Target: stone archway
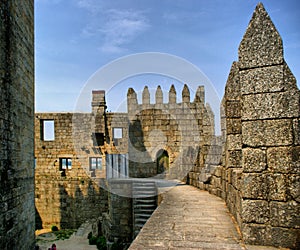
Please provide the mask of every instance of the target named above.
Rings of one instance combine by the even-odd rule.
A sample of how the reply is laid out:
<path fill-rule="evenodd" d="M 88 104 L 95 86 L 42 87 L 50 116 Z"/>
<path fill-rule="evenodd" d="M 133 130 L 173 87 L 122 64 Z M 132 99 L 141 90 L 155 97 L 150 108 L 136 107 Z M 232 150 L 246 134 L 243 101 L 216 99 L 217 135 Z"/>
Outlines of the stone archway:
<path fill-rule="evenodd" d="M 169 155 L 167 151 L 162 149 L 161 149 L 157 152 L 156 157 L 156 161 L 157 175 L 162 175 L 160 176 L 164 177 L 168 174 L 169 170 Z"/>

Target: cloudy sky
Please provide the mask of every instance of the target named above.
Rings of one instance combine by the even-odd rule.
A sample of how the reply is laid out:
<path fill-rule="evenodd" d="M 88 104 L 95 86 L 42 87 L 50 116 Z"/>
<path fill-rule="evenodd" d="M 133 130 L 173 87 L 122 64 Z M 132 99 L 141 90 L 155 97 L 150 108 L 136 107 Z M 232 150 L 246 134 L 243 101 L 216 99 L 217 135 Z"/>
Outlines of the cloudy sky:
<path fill-rule="evenodd" d="M 219 99 L 223 96 L 225 85 L 232 62 L 237 60 L 238 47 L 258 1 L 248 0 L 110 0 L 35 0 L 35 41 L 36 51 L 35 55 L 36 71 L 36 112 L 61 111 L 72 111 L 76 109 L 76 102 L 93 75 L 104 67 L 119 59 L 133 54 L 149 52 L 157 52 L 178 57 L 199 69 L 207 78 L 214 88 Z M 296 78 L 300 80 L 300 2 L 296 0 L 277 1 L 273 0 L 265 0 L 263 3 L 283 39 L 285 58 Z M 103 82 L 98 82 L 97 89 L 104 89 L 109 92 L 108 109 L 114 111 L 119 107 L 118 102 L 126 102 L 126 88 L 132 86 L 139 92 L 145 84 L 153 88 L 158 84 L 162 85 L 163 90 L 167 91 L 173 82 L 176 86 L 178 95 L 182 89 L 180 83 L 173 78 L 154 74 L 127 77 L 121 85 L 120 81 L 110 88 Z M 88 103 L 84 111 L 90 112 L 90 108 Z M 123 69 L 126 71 L 126 61 Z"/>

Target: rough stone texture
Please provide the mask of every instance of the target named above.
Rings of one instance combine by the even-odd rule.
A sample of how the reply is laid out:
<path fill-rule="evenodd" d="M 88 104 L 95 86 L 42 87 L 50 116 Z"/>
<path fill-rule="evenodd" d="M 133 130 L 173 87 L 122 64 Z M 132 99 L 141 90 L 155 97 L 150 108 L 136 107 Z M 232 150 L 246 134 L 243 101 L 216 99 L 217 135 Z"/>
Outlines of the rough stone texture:
<path fill-rule="evenodd" d="M 267 166 L 266 161 L 266 154 L 265 150 L 252 148 L 245 148 L 247 149 L 243 149 L 242 154 L 243 152 L 243 168 L 244 172 L 261 172 L 266 169 Z"/>
<path fill-rule="evenodd" d="M 270 18 L 263 5 L 260 2 L 257 6 L 239 47 L 239 67 L 244 69 L 281 64 L 283 63 L 283 49 L 282 40 L 276 28 Z"/>
<path fill-rule="evenodd" d="M 272 226 L 277 227 L 294 227 L 294 225 L 299 225 L 300 223 L 300 218 L 299 213 L 300 215 L 300 209 L 298 204 L 296 201 L 284 202 L 279 202 L 273 201 L 271 202 L 270 203 L 270 222 Z"/>
<path fill-rule="evenodd" d="M 268 222 L 270 216 L 269 213 L 269 206 L 267 201 L 261 200 L 246 200 L 242 201 L 242 217 L 245 223 L 252 223 L 263 224 L 267 222 Z"/>
<path fill-rule="evenodd" d="M 239 72 L 240 90 L 236 91 L 240 93 L 242 129 L 241 138 L 242 148 L 242 170 L 241 185 L 238 191 L 242 200 L 242 213 L 239 221 L 238 213 L 233 211 L 240 225 L 246 243 L 278 246 L 294 248 L 299 244 L 297 237 L 299 233 L 299 195 L 295 195 L 299 190 L 299 178 L 296 177 L 299 172 L 299 147 L 298 149 L 299 126 L 293 125 L 299 118 L 299 92 L 297 88 L 295 79 L 290 71 L 283 58 L 283 51 L 281 38 L 272 23 L 262 4 L 258 4 L 239 48 Z M 287 237 L 277 238 L 280 232 Z M 230 124 L 231 115 L 226 118 Z M 227 138 L 233 135 L 229 132 Z M 230 114 L 235 113 L 231 110 Z"/>
<path fill-rule="evenodd" d="M 272 172 L 281 173 L 292 174 L 292 173 L 296 174 L 300 174 L 300 147 L 298 146 L 296 147 L 271 147 L 267 149 L 267 156 L 268 162 L 267 160 L 268 167 Z"/>
<path fill-rule="evenodd" d="M 300 131 L 299 120 L 300 94 L 296 84 L 296 80 L 284 60 L 283 55 L 282 40 L 266 11 L 260 2 L 255 11 L 239 47 L 239 61 L 233 63 L 226 85 L 221 111 L 223 149 L 222 162 L 211 176 L 210 182 L 195 183 L 197 187 L 207 190 L 225 199 L 230 212 L 234 215 L 238 223 L 246 243 L 260 245 L 268 245 L 298 249 L 299 245 L 300 224 L 299 219 L 300 170 L 299 159 L 299 139 Z"/>
<path fill-rule="evenodd" d="M 108 201 L 109 205 L 109 212 L 104 214 L 103 213 L 104 218 L 102 228 L 105 236 L 110 242 L 114 242 L 115 239 L 121 240 L 123 242 L 131 242 L 133 233 L 133 215 L 131 194 L 132 190 L 132 182 L 129 180 L 124 179 L 124 180 L 111 179 L 109 182 L 109 197 Z"/>
<path fill-rule="evenodd" d="M 208 193 L 186 185 L 179 185 L 164 193 L 162 202 L 145 225 L 137 237 L 130 246 L 129 250 L 140 249 L 222 249 L 246 249 L 241 242 L 241 238 L 227 209 L 224 202 L 219 198 Z"/>
<path fill-rule="evenodd" d="M 293 144 L 294 140 L 292 128 L 292 119 L 277 119 L 275 120 L 266 120 L 246 121 L 242 123 L 242 127 L 243 141 L 244 144 L 250 147 L 275 146 L 288 146 Z"/>
<path fill-rule="evenodd" d="M 214 116 L 209 106 L 205 105 L 204 92 L 204 88 L 200 86 L 197 90 L 194 101 L 190 103 L 190 93 L 187 85 L 185 85 L 182 91 L 182 103 L 176 103 L 176 91 L 174 86 L 171 86 L 169 93 L 169 103 L 162 103 L 162 89 L 158 86 L 156 93 L 156 103 L 150 105 L 149 100 L 150 96 L 147 87 L 144 88 L 143 95 L 143 100 L 141 104 L 137 103 L 136 95 L 133 89 L 129 89 L 128 94 L 128 101 L 129 133 L 129 139 L 128 151 L 130 160 L 129 165 L 130 177 L 150 177 L 185 180 L 188 177 L 190 182 L 198 182 L 196 173 L 201 169 L 205 172 L 209 172 L 213 165 L 219 163 L 220 159 L 220 142 L 214 137 Z M 165 167 L 163 172 L 158 171 L 158 163 L 159 153 L 165 151 L 169 159 L 169 165 Z"/>
<path fill-rule="evenodd" d="M 245 95 L 250 94 L 267 93 L 280 92 L 284 90 L 285 86 L 283 75 L 284 68 L 281 64 L 280 66 L 274 66 L 259 68 L 244 70 L 240 72 L 240 81 L 245 83 L 242 85 L 241 92 Z"/>
<path fill-rule="evenodd" d="M 194 182 L 200 177 L 193 172 L 202 168 L 202 177 L 207 179 L 215 164 L 220 163 L 220 140 L 214 136 L 214 116 L 209 106 L 205 104 L 203 87 L 198 87 L 194 102 L 189 102 L 190 97 L 189 90 L 186 84 L 182 92 L 184 103 L 176 103 L 176 92 L 173 85 L 168 93 L 172 98 L 169 103 L 163 103 L 163 94 L 159 85 L 156 92 L 156 103 L 150 104 L 149 89 L 145 87 L 143 93 L 143 104 L 138 104 L 134 89 L 128 89 L 128 113 L 106 113 L 105 91 L 96 90 L 92 91 L 92 113 L 36 113 L 35 122 L 35 145 L 36 167 L 35 179 L 36 187 L 36 205 L 39 227 L 50 227 L 54 225 L 63 228 L 71 227 L 75 228 L 89 218 L 96 218 L 109 209 L 109 213 L 104 214 L 103 221 L 103 230 L 109 239 L 119 238 L 127 242 L 132 236 L 132 222 L 128 216 L 132 214 L 131 200 L 121 197 L 119 193 L 106 193 L 104 189 L 115 188 L 116 183 L 107 186 L 106 179 L 134 177 L 140 178 L 147 177 L 154 177 L 160 179 L 174 178 Z M 54 121 L 54 140 L 43 139 L 44 121 Z M 91 171 L 89 157 L 98 157 L 102 159 L 102 170 Z M 64 171 L 60 168 L 60 158 L 71 158 L 73 167 Z M 116 161 L 107 156 L 123 154 L 125 162 Z M 114 138 L 114 127 L 122 130 L 122 138 Z M 102 134 L 102 141 L 100 145 L 94 143 L 96 138 L 95 133 Z M 126 161 L 128 166 L 127 173 L 121 177 L 120 172 Z M 163 162 L 169 162 L 160 167 L 161 153 L 165 156 Z M 127 211 L 120 220 L 120 215 L 122 210 Z M 122 229 L 119 228 L 121 222 Z M 122 191 L 121 187 L 118 192 Z"/>
<path fill-rule="evenodd" d="M 40 187 L 50 182 L 41 177 L 45 172 L 65 189 L 64 193 L 71 193 L 75 186 L 65 184 L 72 180 L 88 182 L 92 177 L 88 170 L 88 157 L 98 155 L 103 157 L 103 169 L 95 173 L 99 182 L 109 175 L 105 154 L 129 154 L 129 177 L 155 177 L 159 179 L 169 179 L 176 178 L 221 197 L 225 200 L 228 208 L 235 218 L 241 230 L 245 242 L 249 244 L 266 245 L 296 249 L 299 245 L 299 155 L 300 137 L 299 106 L 300 94 L 296 84 L 296 80 L 283 58 L 282 40 L 262 4 L 259 2 L 239 47 L 239 60 L 233 63 L 227 81 L 221 109 L 221 124 L 222 136 L 218 137 L 214 136 L 214 118 L 210 106 L 205 104 L 203 87 L 198 88 L 193 102 L 190 101 L 190 92 L 186 84 L 182 92 L 182 103 L 176 102 L 176 87 L 171 86 L 168 103 L 163 103 L 163 92 L 159 86 L 156 92 L 156 100 L 154 104 L 150 103 L 150 93 L 146 86 L 143 92 L 141 105 L 137 100 L 137 95 L 133 89 L 128 89 L 128 114 L 106 113 L 105 95 L 104 91 L 95 91 L 92 104 L 93 108 L 92 114 L 69 114 L 73 117 L 72 122 L 65 122 L 66 116 L 62 115 L 46 114 L 43 119 L 55 119 L 60 130 L 56 131 L 59 139 L 55 142 L 40 141 L 40 130 L 36 129 L 36 155 L 42 155 L 42 160 L 37 158 L 37 167 L 43 167 L 37 178 Z M 205 208 L 199 215 L 200 201 L 196 198 L 196 209 L 185 208 L 185 200 L 176 203 L 167 201 L 161 214 L 159 208 L 154 216 L 159 215 L 155 225 L 147 223 L 144 232 L 150 224 L 148 233 L 142 233 L 138 242 L 133 244 L 134 249 L 154 248 L 167 249 L 190 248 L 241 249 L 236 241 L 223 235 L 219 236 L 218 225 L 211 215 L 205 222 Z M 130 200 L 111 194 L 109 198 L 109 213 L 104 216 L 104 227 L 108 238 L 129 237 L 131 229 L 129 219 L 131 213 Z M 74 167 L 62 181 L 56 159 L 64 156 L 71 156 L 74 162 Z M 102 133 L 104 137 L 103 145 L 94 147 L 91 136 L 93 132 Z M 178 220 L 192 224 L 192 230 L 176 230 Z M 57 192 L 60 188 L 49 186 L 55 190 L 56 210 L 61 206 L 68 207 L 64 201 L 59 201 Z M 114 138 L 112 130 L 118 126 L 124 133 L 123 138 Z M 43 204 L 38 211 L 46 204 L 46 191 L 42 190 L 38 198 Z M 194 222 L 195 218 L 212 226 L 204 229 Z M 69 126 L 75 126 L 72 136 L 76 138 L 74 146 L 70 140 L 70 130 Z M 126 191 L 130 187 L 119 186 L 119 192 Z M 90 195 L 92 199 L 86 202 L 89 208 L 90 201 L 96 199 L 97 195 Z M 189 219 L 186 213 L 200 216 Z M 194 198 L 198 196 L 194 192 L 187 197 Z M 159 223 L 162 218 L 167 219 L 167 223 Z M 221 234 L 226 233 L 226 228 L 221 228 Z M 82 188 L 90 190 L 90 186 L 86 186 Z M 208 231 L 214 234 L 210 238 Z M 122 224 L 122 230 L 117 226 Z"/>
<path fill-rule="evenodd" d="M 20 1 L 16 0 L 9 1 L 5 0 L 0 3 L 0 115 L 0 228 L 0 249 L 8 250 L 15 249 L 25 250 L 34 248 L 35 235 L 34 234 L 35 215 L 34 204 L 34 160 L 33 156 L 34 142 L 34 51 L 34 10 L 33 1 L 29 0 Z"/>

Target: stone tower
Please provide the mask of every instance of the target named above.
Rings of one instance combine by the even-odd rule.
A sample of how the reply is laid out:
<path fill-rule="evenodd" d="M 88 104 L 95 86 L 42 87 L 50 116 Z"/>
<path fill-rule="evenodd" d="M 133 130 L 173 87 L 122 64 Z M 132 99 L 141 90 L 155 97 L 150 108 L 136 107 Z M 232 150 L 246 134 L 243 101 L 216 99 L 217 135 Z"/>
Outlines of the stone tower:
<path fill-rule="evenodd" d="M 238 61 L 233 63 L 227 82 L 223 103 L 225 107 L 226 125 L 225 178 L 225 189 L 227 205 L 237 220 L 242 232 L 245 242 L 249 244 L 268 245 L 295 248 L 299 243 L 297 237 L 299 233 L 299 195 L 300 191 L 299 174 L 299 158 L 300 152 L 299 129 L 299 91 L 296 84 L 296 80 L 284 60 L 282 40 L 263 5 L 260 2 L 257 6 L 239 47 L 239 56 Z"/>
<path fill-rule="evenodd" d="M 2 0 L 0 6 L 0 195 L 1 199 L 0 208 L 0 249 L 34 249 L 35 235 L 34 178 L 34 84 L 34 4 L 32 0 Z"/>

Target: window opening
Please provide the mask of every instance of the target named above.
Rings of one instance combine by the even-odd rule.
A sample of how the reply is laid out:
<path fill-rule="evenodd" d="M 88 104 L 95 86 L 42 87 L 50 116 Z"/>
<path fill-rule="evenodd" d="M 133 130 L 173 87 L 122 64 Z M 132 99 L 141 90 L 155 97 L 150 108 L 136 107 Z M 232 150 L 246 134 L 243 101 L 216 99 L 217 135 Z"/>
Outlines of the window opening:
<path fill-rule="evenodd" d="M 95 170 L 102 170 L 102 157 L 90 157 L 90 166 L 91 176 L 94 177 L 96 176 L 95 172 L 97 171 Z"/>
<path fill-rule="evenodd" d="M 55 139 L 55 127 L 54 120 L 42 120 L 42 140 L 47 141 L 54 141 Z"/>
<path fill-rule="evenodd" d="M 59 169 L 61 172 L 61 176 L 66 176 L 66 172 L 67 170 L 71 170 L 72 168 L 72 159 L 70 158 L 60 158 L 60 165 Z"/>
<path fill-rule="evenodd" d="M 123 138 L 123 132 L 122 128 L 113 128 L 113 139 L 119 139 Z"/>
<path fill-rule="evenodd" d="M 96 146 L 103 146 L 104 144 L 104 133 L 93 133 L 92 135 L 93 141 L 93 145 Z"/>

